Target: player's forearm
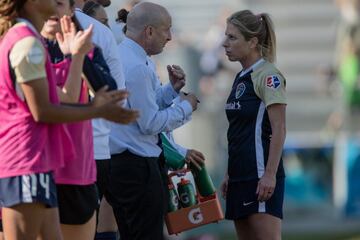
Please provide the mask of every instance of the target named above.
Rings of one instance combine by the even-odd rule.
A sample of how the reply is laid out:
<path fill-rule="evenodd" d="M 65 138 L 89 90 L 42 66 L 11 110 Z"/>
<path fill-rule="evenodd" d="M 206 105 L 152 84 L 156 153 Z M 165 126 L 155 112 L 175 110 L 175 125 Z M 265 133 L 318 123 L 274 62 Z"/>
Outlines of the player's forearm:
<path fill-rule="evenodd" d="M 284 143 L 286 134 L 285 124 L 284 124 L 279 123 L 276 127 L 271 130 L 273 130 L 272 137 L 270 142 L 269 153 L 268 159 L 266 167 L 266 173 L 275 176 L 278 168 L 282 153 Z"/>

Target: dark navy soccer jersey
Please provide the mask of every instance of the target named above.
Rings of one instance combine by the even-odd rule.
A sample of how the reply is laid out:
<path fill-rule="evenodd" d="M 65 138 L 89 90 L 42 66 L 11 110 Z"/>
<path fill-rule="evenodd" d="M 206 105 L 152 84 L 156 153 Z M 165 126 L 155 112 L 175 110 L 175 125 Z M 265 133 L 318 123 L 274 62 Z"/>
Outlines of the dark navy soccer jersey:
<path fill-rule="evenodd" d="M 108 90 L 113 90 L 117 89 L 117 85 L 115 79 L 111 75 L 110 70 L 103 56 L 102 52 L 100 48 L 95 46 L 93 53 L 92 59 L 90 59 L 88 55 L 85 56 L 84 61 L 83 68 L 83 72 L 90 85 L 95 92 L 104 86 L 108 84 Z M 48 39 L 44 39 L 52 62 L 54 65 L 66 59 L 62 52 L 57 41 L 50 40 Z"/>
<path fill-rule="evenodd" d="M 227 135 L 228 141 L 228 152 L 229 156 L 228 167 L 229 181 L 246 181 L 260 178 L 264 173 L 268 157 L 272 131 L 266 107 L 274 103 L 286 104 L 285 91 L 286 80 L 273 64 L 264 61 L 257 64 L 256 68 L 241 76 L 241 73 L 237 74 L 229 97 L 225 107 L 227 118 L 229 122 L 229 127 Z M 281 159 L 277 173 L 277 177 L 284 177 L 284 173 L 283 164 Z"/>

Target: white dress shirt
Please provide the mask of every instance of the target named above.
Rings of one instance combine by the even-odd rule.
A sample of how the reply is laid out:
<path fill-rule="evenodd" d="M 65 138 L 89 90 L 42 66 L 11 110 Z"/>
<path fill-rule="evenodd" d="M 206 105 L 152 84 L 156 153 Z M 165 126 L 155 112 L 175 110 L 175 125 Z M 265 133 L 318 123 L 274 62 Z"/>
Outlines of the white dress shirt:
<path fill-rule="evenodd" d="M 180 101 L 174 105 L 173 99 L 178 96 L 170 84 L 162 86 L 146 53 L 142 47 L 134 41 L 126 37 L 119 46 L 119 51 L 122 58 L 127 91 L 131 92 L 126 103 L 129 108 L 140 110 L 140 116 L 137 121 L 128 125 L 111 124 L 110 143 L 111 154 L 123 153 L 126 149 L 134 154 L 145 157 L 157 157 L 161 154 L 161 149 L 158 145 L 158 133 L 171 131 L 183 125 L 192 114 L 192 105 L 187 101 Z"/>
<path fill-rule="evenodd" d="M 93 34 L 92 39 L 93 43 L 97 45 L 102 51 L 104 58 L 110 69 L 111 75 L 115 80 L 119 89 L 125 89 L 125 82 L 124 78 L 122 65 L 119 52 L 117 50 L 117 44 L 114 36 L 110 29 L 95 19 L 83 13 L 80 9 L 76 9 L 75 14 L 77 19 L 83 28 L 85 29 L 92 24 L 94 28 L 93 29 Z M 93 126 L 94 148 L 94 155 L 96 160 L 108 159 L 110 158 L 109 139 L 110 127 L 110 123 L 103 119 L 95 119 L 91 121 Z"/>
<path fill-rule="evenodd" d="M 188 149 L 187 149 L 176 143 L 174 138 L 173 135 L 173 131 L 167 131 L 169 132 L 164 132 L 166 135 L 169 141 L 173 146 L 182 156 L 186 157 Z M 156 74 L 156 65 L 150 57 L 147 58 L 148 65 Z M 174 100 L 173 98 L 171 105 L 173 106 L 180 103 L 182 101 L 181 100 L 180 96 L 177 96 Z M 161 92 L 164 89 L 159 87 L 157 89 L 157 94 L 161 95 L 162 94 L 166 94 Z M 191 119 L 191 115 L 190 115 L 185 119 L 184 124 L 190 121 Z M 158 102 L 159 107 L 163 106 L 163 108 L 165 104 L 167 108 L 168 107 L 167 103 L 164 103 Z M 159 79 L 158 78 L 159 86 L 161 83 Z M 159 97 L 157 100 L 161 100 Z"/>

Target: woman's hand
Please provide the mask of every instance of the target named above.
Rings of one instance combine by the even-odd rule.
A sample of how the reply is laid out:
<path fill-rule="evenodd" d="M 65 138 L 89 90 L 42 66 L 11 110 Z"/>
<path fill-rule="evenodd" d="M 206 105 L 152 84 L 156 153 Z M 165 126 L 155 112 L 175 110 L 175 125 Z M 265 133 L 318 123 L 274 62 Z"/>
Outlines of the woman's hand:
<path fill-rule="evenodd" d="M 75 55 L 79 54 L 84 55 L 88 53 L 93 47 L 92 41 L 92 37 L 93 25 L 91 25 L 85 30 L 76 32 L 76 28 L 74 24 L 69 16 L 65 16 L 60 19 L 60 22 L 62 33 L 57 33 L 56 36 L 59 46 L 61 50 L 64 55 L 69 55 L 67 54 Z"/>
<path fill-rule="evenodd" d="M 106 86 L 96 92 L 95 97 L 91 105 L 98 109 L 101 117 L 111 121 L 123 124 L 128 124 L 135 121 L 139 117 L 139 113 L 137 110 L 127 109 L 122 106 L 121 102 L 127 98 L 128 92 L 124 90 L 120 90 L 106 91 L 108 87 Z"/>
<path fill-rule="evenodd" d="M 271 174 L 267 174 L 265 171 L 265 174 L 259 180 L 257 188 L 256 193 L 258 196 L 258 201 L 262 201 L 260 202 L 266 201 L 269 199 L 270 199 L 274 192 L 276 184 L 276 176 Z"/>
<path fill-rule="evenodd" d="M 226 199 L 228 187 L 228 180 L 229 178 L 227 174 L 224 178 L 224 179 L 221 184 L 220 188 L 222 197 L 224 198 L 222 199 Z"/>
<path fill-rule="evenodd" d="M 120 105 L 123 105 L 121 104 L 128 96 L 128 92 L 125 90 L 118 90 L 106 91 L 108 90 L 108 86 L 107 85 L 99 89 L 95 94 L 95 96 L 92 102 L 92 105 L 96 107 L 100 107 L 109 103 L 115 102 Z"/>

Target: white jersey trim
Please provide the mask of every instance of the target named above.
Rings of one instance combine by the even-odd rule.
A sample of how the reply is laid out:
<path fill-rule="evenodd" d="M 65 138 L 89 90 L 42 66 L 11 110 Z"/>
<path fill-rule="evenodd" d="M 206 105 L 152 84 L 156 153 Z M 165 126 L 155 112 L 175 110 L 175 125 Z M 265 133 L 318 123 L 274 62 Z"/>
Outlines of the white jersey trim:
<path fill-rule="evenodd" d="M 264 103 L 262 102 L 261 101 L 258 112 L 256 121 L 255 134 L 255 146 L 256 154 L 257 168 L 258 178 L 260 178 L 263 176 L 265 168 L 264 163 L 264 154 L 262 142 L 262 126 L 264 113 L 266 108 Z"/>

